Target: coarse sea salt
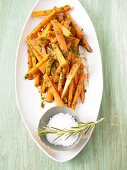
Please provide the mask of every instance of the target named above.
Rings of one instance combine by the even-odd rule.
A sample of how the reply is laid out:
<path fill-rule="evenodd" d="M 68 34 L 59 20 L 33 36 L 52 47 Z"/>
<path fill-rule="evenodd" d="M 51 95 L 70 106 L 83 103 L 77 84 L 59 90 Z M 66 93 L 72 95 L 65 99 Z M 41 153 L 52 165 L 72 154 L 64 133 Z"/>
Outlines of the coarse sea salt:
<path fill-rule="evenodd" d="M 59 113 L 57 114 L 50 118 L 50 119 L 47 125 L 48 127 L 52 127 L 60 129 L 72 129 L 70 128 L 74 127 L 78 126 L 78 123 L 72 115 L 67 113 L 66 114 L 64 113 Z M 67 138 L 68 135 L 65 135 L 65 134 L 60 137 L 57 139 L 56 139 L 58 136 L 58 134 L 46 134 L 46 137 L 48 142 L 53 144 L 56 145 L 69 146 L 76 142 L 77 138 L 78 138 L 78 134 L 70 136 L 71 137 Z"/>

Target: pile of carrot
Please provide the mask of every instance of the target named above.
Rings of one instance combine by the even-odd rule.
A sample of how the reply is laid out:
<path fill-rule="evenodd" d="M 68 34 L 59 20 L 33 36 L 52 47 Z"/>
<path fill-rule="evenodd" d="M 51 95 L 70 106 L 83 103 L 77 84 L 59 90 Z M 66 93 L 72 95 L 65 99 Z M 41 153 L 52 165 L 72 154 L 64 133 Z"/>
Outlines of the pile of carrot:
<path fill-rule="evenodd" d="M 35 28 L 27 37 L 28 59 L 28 71 L 25 76 L 25 78 L 30 80 L 35 79 L 35 86 L 38 87 L 42 98 L 48 102 L 52 102 L 55 100 L 57 106 L 63 106 L 66 104 L 69 108 L 75 109 L 79 97 L 81 98 L 81 102 L 84 103 L 85 99 L 85 93 L 87 78 L 87 68 L 83 65 L 79 51 L 79 45 L 83 46 L 88 52 L 92 52 L 92 50 L 80 28 L 77 25 L 68 12 L 72 8 L 68 5 L 58 8 L 56 7 L 50 10 L 36 11 L 32 13 L 32 17 L 45 16 L 45 19 L 38 25 Z M 45 99 L 43 96 L 45 93 Z"/>

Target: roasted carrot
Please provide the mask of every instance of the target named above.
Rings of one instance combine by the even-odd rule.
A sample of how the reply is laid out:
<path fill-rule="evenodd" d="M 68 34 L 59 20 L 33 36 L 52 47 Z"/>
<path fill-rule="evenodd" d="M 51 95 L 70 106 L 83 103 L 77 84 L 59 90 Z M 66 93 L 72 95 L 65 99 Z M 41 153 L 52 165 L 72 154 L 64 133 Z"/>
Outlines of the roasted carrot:
<path fill-rule="evenodd" d="M 28 72 L 32 67 L 32 62 L 31 53 L 31 49 L 29 45 L 27 45 L 28 51 Z"/>
<path fill-rule="evenodd" d="M 52 25 L 50 21 L 46 26 L 44 30 L 42 32 L 40 37 L 45 37 L 48 31 L 51 31 L 52 27 Z"/>
<path fill-rule="evenodd" d="M 64 57 L 62 53 L 56 44 L 52 44 L 52 47 L 55 53 L 56 58 L 59 62 L 61 67 L 67 66 L 68 64 Z"/>
<path fill-rule="evenodd" d="M 82 40 L 81 38 L 80 45 L 81 45 L 85 48 L 86 48 L 88 52 L 92 52 L 92 49 L 86 39 L 87 38 L 83 38 Z"/>
<path fill-rule="evenodd" d="M 38 60 L 39 62 L 43 57 L 43 56 L 41 52 L 39 47 L 37 46 L 35 46 L 37 45 L 33 42 L 34 41 L 29 38 L 27 38 L 27 42 L 31 47 L 31 48 L 35 50 L 38 55 L 37 54 Z"/>
<path fill-rule="evenodd" d="M 65 96 L 71 81 L 75 76 L 75 75 L 77 72 L 81 64 L 81 60 L 79 59 L 77 59 L 74 64 L 73 64 L 71 69 L 67 77 L 67 79 L 63 90 L 62 94 L 61 98 L 62 96 L 62 100 Z"/>
<path fill-rule="evenodd" d="M 61 29 L 63 34 L 65 37 L 69 37 L 72 36 L 71 32 L 65 27 L 62 25 L 61 24 Z"/>
<path fill-rule="evenodd" d="M 85 74 L 81 74 L 79 80 L 78 85 L 76 89 L 76 90 L 72 104 L 72 109 L 75 109 L 76 107 L 76 103 L 77 105 L 78 98 L 81 93 L 82 87 L 83 87 L 86 76 Z"/>
<path fill-rule="evenodd" d="M 40 16 L 44 16 L 48 15 L 55 9 L 56 14 L 57 13 L 61 13 L 67 11 L 68 11 L 72 8 L 68 5 L 67 5 L 57 8 L 56 7 L 52 9 L 48 10 L 36 11 L 32 12 L 32 16 L 35 17 Z"/>
<path fill-rule="evenodd" d="M 71 26 L 70 28 L 71 20 L 68 18 L 67 18 L 64 23 L 64 27 L 68 29 L 70 32 L 70 30 Z"/>
<path fill-rule="evenodd" d="M 83 84 L 81 91 L 80 98 L 81 96 L 81 102 L 84 103 L 85 99 L 85 91 L 84 86 Z"/>
<path fill-rule="evenodd" d="M 78 83 L 78 74 L 76 72 L 74 79 L 76 87 Z"/>
<path fill-rule="evenodd" d="M 32 38 L 35 37 L 36 34 L 40 31 L 41 31 L 42 28 L 46 25 L 47 25 L 48 22 L 52 19 L 56 12 L 56 11 L 54 8 L 51 13 L 49 13 L 43 21 L 38 25 L 37 26 L 37 27 L 27 36 Z"/>
<path fill-rule="evenodd" d="M 38 71 L 40 66 L 48 60 L 49 56 L 49 54 L 47 54 L 42 60 L 37 63 L 34 67 L 29 70 L 25 76 L 25 80 L 26 79 L 30 76 L 28 75 L 32 75 Z"/>
<path fill-rule="evenodd" d="M 35 87 L 36 87 L 40 85 L 40 72 L 39 70 L 36 74 L 35 81 Z"/>
<path fill-rule="evenodd" d="M 77 25 L 76 23 L 72 18 L 69 13 L 66 12 L 66 15 L 68 19 L 70 19 L 75 29 L 76 35 L 79 39 L 83 38 L 83 33 Z"/>
<path fill-rule="evenodd" d="M 40 92 L 41 94 L 45 92 L 46 88 L 46 81 L 45 83 L 44 79 L 41 87 L 41 91 Z"/>
<path fill-rule="evenodd" d="M 53 102 L 54 98 L 52 93 L 50 89 L 48 87 L 48 89 L 46 97 L 46 101 L 49 102 Z"/>
<path fill-rule="evenodd" d="M 64 104 L 61 98 L 60 97 L 58 92 L 53 85 L 53 84 L 50 80 L 50 79 L 46 73 L 44 76 L 46 83 L 50 89 L 53 95 L 57 106 L 64 106 Z"/>
<path fill-rule="evenodd" d="M 74 79 L 73 79 L 70 84 L 69 88 L 68 101 L 68 107 L 71 107 L 73 97 L 74 91 Z"/>
<path fill-rule="evenodd" d="M 59 44 L 61 50 L 66 57 L 68 53 L 68 51 L 67 46 L 62 32 L 60 24 L 57 20 L 52 20 L 51 22 L 53 26 L 57 40 Z"/>

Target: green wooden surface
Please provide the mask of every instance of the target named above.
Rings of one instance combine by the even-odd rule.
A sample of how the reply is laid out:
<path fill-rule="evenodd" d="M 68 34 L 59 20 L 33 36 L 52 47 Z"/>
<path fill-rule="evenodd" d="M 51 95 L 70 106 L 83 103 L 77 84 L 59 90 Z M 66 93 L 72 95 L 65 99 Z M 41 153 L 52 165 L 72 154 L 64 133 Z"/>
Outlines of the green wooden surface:
<path fill-rule="evenodd" d="M 96 128 L 89 142 L 80 154 L 74 159 L 65 163 L 59 163 L 55 162 L 46 156 L 36 145 L 32 140 L 24 126 L 19 113 L 16 103 L 15 94 L 14 79 L 16 50 L 21 31 L 26 18 L 35 1 L 31 0 L 0 0 L 0 170 L 74 170 L 127 170 L 127 101 L 127 18 L 127 0 L 80 0 L 91 18 L 96 30 L 98 37 L 102 55 L 104 82 L 104 89 L 102 102 L 99 117 L 105 117 L 105 121 Z"/>

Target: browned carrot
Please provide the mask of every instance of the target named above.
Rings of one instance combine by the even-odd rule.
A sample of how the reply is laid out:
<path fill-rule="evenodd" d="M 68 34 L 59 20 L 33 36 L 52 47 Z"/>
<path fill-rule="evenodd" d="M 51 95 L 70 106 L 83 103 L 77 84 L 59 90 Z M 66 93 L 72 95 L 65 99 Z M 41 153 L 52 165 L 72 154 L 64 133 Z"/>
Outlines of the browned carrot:
<path fill-rule="evenodd" d="M 82 88 L 84 84 L 84 79 L 85 81 L 86 75 L 85 74 L 81 74 L 79 80 L 78 85 L 76 89 L 76 90 L 72 104 L 72 109 L 75 109 L 76 107 L 76 103 L 77 105 L 78 98 L 81 93 Z"/>
<path fill-rule="evenodd" d="M 67 46 L 62 32 L 60 24 L 57 20 L 52 20 L 51 22 L 53 26 L 56 36 L 58 42 L 61 50 L 66 57 L 68 53 L 68 51 Z"/>
<path fill-rule="evenodd" d="M 66 15 L 68 19 L 70 19 L 75 29 L 76 35 L 79 39 L 83 38 L 83 33 L 79 28 L 76 23 L 72 18 L 69 13 L 66 12 Z"/>
<path fill-rule="evenodd" d="M 50 80 L 50 79 L 46 73 L 44 76 L 46 83 L 50 89 L 53 95 L 57 106 L 64 106 L 64 104 L 61 98 L 60 97 L 58 92 L 53 85 L 53 84 Z"/>
<path fill-rule="evenodd" d="M 85 94 L 84 85 L 83 85 L 80 96 L 81 98 L 81 102 L 84 103 L 85 99 Z"/>
<path fill-rule="evenodd" d="M 60 21 L 58 22 L 64 21 L 64 14 L 62 13 L 56 13 L 56 15 L 55 15 L 57 20 Z"/>
<path fill-rule="evenodd" d="M 81 64 L 81 60 L 79 59 L 77 59 L 74 64 L 73 64 L 71 69 L 67 77 L 67 79 L 63 90 L 62 94 L 61 98 L 62 96 L 62 100 L 65 96 L 71 81 L 75 76 L 75 75 L 77 72 Z"/>
<path fill-rule="evenodd" d="M 43 21 L 38 25 L 37 26 L 37 27 L 27 36 L 32 38 L 35 37 L 36 34 L 40 31 L 41 31 L 42 28 L 46 25 L 47 25 L 48 22 L 52 19 L 56 12 L 56 11 L 54 8 L 51 13 L 49 13 Z"/>
<path fill-rule="evenodd" d="M 57 8 L 56 7 L 52 9 L 48 10 L 36 11 L 32 12 L 32 16 L 35 17 L 40 16 L 44 16 L 49 15 L 55 8 L 56 13 L 61 13 L 67 11 L 68 11 L 72 8 L 68 5 L 67 5 Z"/>
<path fill-rule="evenodd" d="M 81 45 L 85 48 L 86 48 L 88 52 L 92 52 L 92 49 L 89 44 L 85 38 L 84 38 L 80 41 L 80 45 Z"/>
<path fill-rule="evenodd" d="M 73 79 L 70 84 L 69 88 L 68 101 L 68 107 L 71 107 L 73 97 L 74 89 L 74 79 Z"/>

